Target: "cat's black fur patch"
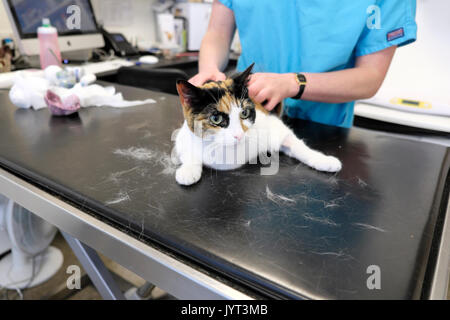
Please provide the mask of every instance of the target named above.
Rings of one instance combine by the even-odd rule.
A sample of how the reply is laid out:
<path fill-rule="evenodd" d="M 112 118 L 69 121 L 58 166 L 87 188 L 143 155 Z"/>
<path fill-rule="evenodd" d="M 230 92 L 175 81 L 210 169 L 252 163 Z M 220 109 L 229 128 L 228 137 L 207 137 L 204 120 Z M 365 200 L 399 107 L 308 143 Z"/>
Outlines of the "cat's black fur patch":
<path fill-rule="evenodd" d="M 240 73 L 238 73 L 232 76 L 233 81 L 233 85 L 232 90 L 234 94 L 237 98 L 248 99 L 248 91 L 247 87 L 250 75 L 251 75 L 253 67 L 254 67 L 254 62 L 253 64 L 249 66 L 246 70 Z"/>
<path fill-rule="evenodd" d="M 222 97 L 226 93 L 224 89 L 216 87 L 205 89 L 199 88 L 195 86 L 184 80 L 179 80 L 176 82 L 183 85 L 183 94 L 193 113 L 197 114 L 202 112 L 205 107 L 212 104 L 216 104 Z"/>
<path fill-rule="evenodd" d="M 222 97 L 226 94 L 226 90 L 222 88 L 218 87 L 213 87 L 209 88 L 203 88 L 202 91 L 213 101 L 209 103 L 215 103 L 219 102 Z M 207 99 L 206 99 L 204 100 L 209 100 Z"/>
<path fill-rule="evenodd" d="M 246 119 L 253 123 L 255 122 L 256 116 L 256 112 L 255 108 L 250 108 L 250 116 Z"/>

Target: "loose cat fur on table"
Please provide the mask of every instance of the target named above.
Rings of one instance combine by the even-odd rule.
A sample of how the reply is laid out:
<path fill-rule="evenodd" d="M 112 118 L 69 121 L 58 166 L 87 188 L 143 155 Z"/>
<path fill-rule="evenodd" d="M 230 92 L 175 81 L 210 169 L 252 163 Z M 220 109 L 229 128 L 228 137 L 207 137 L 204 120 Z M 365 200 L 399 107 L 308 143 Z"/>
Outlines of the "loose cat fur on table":
<path fill-rule="evenodd" d="M 269 112 L 248 96 L 247 86 L 253 64 L 247 70 L 223 81 L 208 82 L 199 88 L 184 80 L 177 80 L 177 87 L 185 119 L 184 123 L 176 136 L 175 145 L 176 153 L 182 165 L 176 170 L 176 181 L 182 185 L 191 185 L 199 181 L 201 177 L 203 165 L 219 170 L 230 170 L 238 168 L 244 164 L 256 160 L 259 155 L 281 151 L 289 156 L 295 158 L 318 171 L 335 172 L 340 170 L 342 166 L 340 161 L 334 157 L 325 155 L 310 148 L 291 131 L 280 119 L 281 107 L 277 115 Z M 252 147 L 248 147 L 252 141 L 256 143 Z"/>

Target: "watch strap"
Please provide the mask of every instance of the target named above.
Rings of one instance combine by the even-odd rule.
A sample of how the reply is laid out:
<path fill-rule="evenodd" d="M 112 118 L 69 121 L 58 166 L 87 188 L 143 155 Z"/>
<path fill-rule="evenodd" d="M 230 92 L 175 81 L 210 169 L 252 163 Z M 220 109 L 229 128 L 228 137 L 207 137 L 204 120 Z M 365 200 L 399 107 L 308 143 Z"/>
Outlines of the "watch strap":
<path fill-rule="evenodd" d="M 306 87 L 307 82 L 306 78 L 303 74 L 299 73 L 298 72 L 295 76 L 295 78 L 297 82 L 299 85 L 299 89 L 298 93 L 294 96 L 293 95 L 292 99 L 300 100 L 302 96 Z"/>

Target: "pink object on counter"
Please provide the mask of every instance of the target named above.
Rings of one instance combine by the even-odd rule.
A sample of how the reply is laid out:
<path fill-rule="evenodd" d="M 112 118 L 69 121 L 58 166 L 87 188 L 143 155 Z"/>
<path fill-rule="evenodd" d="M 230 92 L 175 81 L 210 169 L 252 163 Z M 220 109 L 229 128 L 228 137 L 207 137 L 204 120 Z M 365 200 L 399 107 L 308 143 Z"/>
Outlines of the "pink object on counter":
<path fill-rule="evenodd" d="M 49 19 L 43 19 L 43 26 L 39 27 L 37 32 L 40 45 L 40 60 L 41 68 L 44 69 L 51 65 L 61 66 L 61 55 L 58 42 L 58 38 L 57 29 L 51 26 Z"/>
<path fill-rule="evenodd" d="M 49 108 L 51 113 L 56 116 L 67 116 L 74 113 L 78 111 L 81 107 L 79 98 L 75 94 L 70 95 L 64 99 L 61 99 L 57 94 L 50 90 L 47 90 L 46 96 L 44 98 Z"/>

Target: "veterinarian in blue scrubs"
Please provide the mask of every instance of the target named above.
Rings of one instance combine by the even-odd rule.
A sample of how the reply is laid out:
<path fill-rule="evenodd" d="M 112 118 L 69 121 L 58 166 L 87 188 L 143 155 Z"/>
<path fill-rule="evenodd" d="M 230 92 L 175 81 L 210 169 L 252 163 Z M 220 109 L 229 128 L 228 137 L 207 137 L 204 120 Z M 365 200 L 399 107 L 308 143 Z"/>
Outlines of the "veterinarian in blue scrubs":
<path fill-rule="evenodd" d="M 416 0 L 256 0 L 215 0 L 212 6 L 211 21 L 200 50 L 199 73 L 189 81 L 198 86 L 209 80 L 222 80 L 226 77 L 221 71 L 226 67 L 231 41 L 237 26 L 243 52 L 238 63 L 238 70 L 241 71 L 255 61 L 255 67 L 249 83 L 249 95 L 270 110 L 284 99 L 287 116 L 342 127 L 351 127 L 353 120 L 354 101 L 371 97 L 376 93 L 384 80 L 396 48 L 415 41 L 417 28 L 415 21 Z"/>

